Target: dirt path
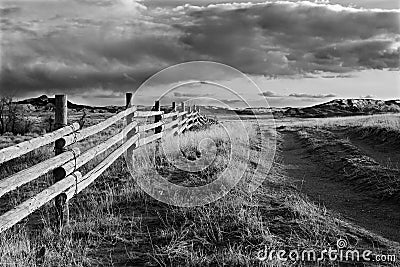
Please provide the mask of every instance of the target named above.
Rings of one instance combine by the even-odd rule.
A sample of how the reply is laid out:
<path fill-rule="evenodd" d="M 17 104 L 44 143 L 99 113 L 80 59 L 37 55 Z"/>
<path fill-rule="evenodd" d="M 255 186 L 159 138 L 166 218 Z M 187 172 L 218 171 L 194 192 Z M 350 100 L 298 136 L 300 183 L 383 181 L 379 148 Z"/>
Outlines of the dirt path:
<path fill-rule="evenodd" d="M 303 145 L 301 141 L 295 132 L 285 131 L 284 133 L 284 144 L 282 150 L 283 159 L 288 176 L 294 179 L 296 184 L 300 190 L 306 194 L 314 201 L 324 205 L 330 210 L 339 214 L 346 219 L 375 233 L 394 241 L 400 242 L 400 207 L 392 202 L 378 200 L 365 195 L 361 192 L 356 192 L 349 186 L 341 182 L 335 181 L 337 174 L 314 159 L 312 155 Z"/>
<path fill-rule="evenodd" d="M 390 168 L 395 168 L 400 169 L 400 154 L 398 148 L 382 143 L 380 144 L 375 141 L 365 137 L 364 138 L 350 133 L 346 131 L 341 130 L 339 131 L 333 131 L 336 135 L 342 138 L 347 138 L 356 146 L 366 155 L 372 158 L 383 166 L 386 166 Z"/>

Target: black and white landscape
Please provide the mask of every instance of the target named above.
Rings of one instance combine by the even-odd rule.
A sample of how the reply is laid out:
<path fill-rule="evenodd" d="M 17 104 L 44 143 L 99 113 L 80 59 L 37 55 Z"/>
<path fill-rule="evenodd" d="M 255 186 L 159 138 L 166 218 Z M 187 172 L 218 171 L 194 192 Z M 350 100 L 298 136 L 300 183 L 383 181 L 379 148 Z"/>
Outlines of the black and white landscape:
<path fill-rule="evenodd" d="M 173 0 L 4 0 L 0 2 L 1 47 L 0 76 L 0 266 L 397 266 L 400 261 L 400 8 L 399 0 L 287 0 L 281 1 Z"/>

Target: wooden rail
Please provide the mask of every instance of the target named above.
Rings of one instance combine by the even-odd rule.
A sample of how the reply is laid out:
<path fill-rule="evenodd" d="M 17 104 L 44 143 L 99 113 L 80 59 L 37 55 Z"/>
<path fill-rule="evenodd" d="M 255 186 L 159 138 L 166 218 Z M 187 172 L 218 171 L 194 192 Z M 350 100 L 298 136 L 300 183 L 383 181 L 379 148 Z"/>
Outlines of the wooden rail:
<path fill-rule="evenodd" d="M 7 229 L 11 227 L 32 213 L 37 209 L 45 204 L 54 198 L 70 186 L 75 184 L 77 178 L 81 177 L 80 171 L 73 174 L 59 181 L 54 184 L 28 200 L 17 206 L 11 210 L 0 216 L 0 233 Z"/>
<path fill-rule="evenodd" d="M 71 199 L 72 197 L 80 192 L 88 186 L 99 176 L 117 159 L 130 147 L 136 143 L 140 135 L 137 134 L 119 147 L 115 150 L 95 167 L 95 168 L 90 171 L 85 175 L 83 177 L 79 177 L 76 184 L 72 185 L 67 191 L 66 189 L 67 200 Z"/>
<path fill-rule="evenodd" d="M 18 172 L 4 179 L 0 180 L 0 197 L 9 192 L 25 184 L 34 180 L 40 176 L 47 173 L 55 168 L 59 167 L 64 164 L 71 161 L 80 154 L 80 150 L 78 148 L 74 148 L 59 155 L 39 163 L 31 167 L 24 170 Z"/>
<path fill-rule="evenodd" d="M 63 146 L 67 146 L 91 136 L 100 132 L 114 124 L 118 121 L 124 118 L 132 113 L 136 111 L 136 107 L 132 107 L 122 112 L 121 112 L 114 116 L 100 123 L 87 128 L 85 128 L 78 132 L 75 132 L 69 135 L 61 137 L 60 139 L 56 141 L 57 145 Z"/>
<path fill-rule="evenodd" d="M 68 201 L 91 184 L 114 162 L 123 155 L 126 150 L 130 151 L 142 146 L 155 142 L 157 144 L 163 137 L 180 134 L 196 125 L 204 124 L 207 120 L 195 107 L 191 107 L 187 110 L 185 104 L 181 103 L 181 108 L 179 112 L 174 101 L 172 105 L 172 110 L 169 114 L 160 110 L 160 102 L 156 101 L 152 111 L 138 111 L 136 106 L 132 106 L 132 93 L 127 93 L 125 110 L 95 125 L 81 129 L 77 122 L 67 126 L 67 99 L 65 95 L 56 95 L 55 108 L 55 124 L 57 130 L 53 132 L 0 150 L 0 167 L 12 163 L 7 161 L 17 158 L 43 146 L 53 144 L 55 149 L 55 156 L 0 180 L 0 198 L 6 194 L 52 171 L 54 179 L 53 184 L 34 196 L 11 209 L 0 216 L 0 233 L 12 227 L 51 200 L 55 199 L 56 214 L 59 222 L 60 230 L 68 221 Z M 68 148 L 68 146 L 75 144 L 106 129 L 122 119 L 126 120 L 122 130 L 105 141 L 81 153 L 78 148 Z M 98 165 L 84 175 L 78 170 L 94 158 L 113 149 Z M 154 117 L 154 123 L 142 123 L 136 118 Z M 155 132 L 146 135 L 150 130 Z"/>
<path fill-rule="evenodd" d="M 163 121 L 159 121 L 159 122 L 151 124 L 144 125 L 138 126 L 138 132 L 145 132 L 158 127 L 163 125 L 164 123 Z"/>
<path fill-rule="evenodd" d="M 51 143 L 60 138 L 76 131 L 81 127 L 78 123 L 73 123 L 75 124 L 70 125 L 57 130 L 51 133 L 46 134 L 40 137 L 29 140 L 0 150 L 0 164 L 2 163 L 21 156 L 36 149 Z"/>
<path fill-rule="evenodd" d="M 116 144 L 124 139 L 124 131 L 122 131 L 110 138 L 106 141 L 88 150 L 84 153 L 78 156 L 75 160 L 71 161 L 60 167 L 54 170 L 54 174 L 58 177 L 64 177 L 68 175 L 84 165 L 94 158 L 106 151 Z M 133 122 L 124 129 L 124 130 L 128 131 L 137 126 L 137 122 Z"/>

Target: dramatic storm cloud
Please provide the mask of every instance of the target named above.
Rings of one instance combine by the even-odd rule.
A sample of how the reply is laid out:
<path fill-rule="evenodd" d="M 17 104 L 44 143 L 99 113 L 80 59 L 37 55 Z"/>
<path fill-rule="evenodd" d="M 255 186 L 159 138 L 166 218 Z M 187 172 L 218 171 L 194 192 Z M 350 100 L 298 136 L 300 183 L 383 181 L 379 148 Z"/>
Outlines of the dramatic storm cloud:
<path fill-rule="evenodd" d="M 186 25 L 177 27 L 183 30 L 184 35 L 181 39 L 191 50 L 196 51 L 201 57 L 207 57 L 222 61 L 242 69 L 248 73 L 270 75 L 287 75 L 303 72 L 328 71 L 333 72 L 347 72 L 355 69 L 376 68 L 399 68 L 399 11 L 367 10 L 341 7 L 337 5 L 319 4 L 308 2 L 293 3 L 289 2 L 277 2 L 279 3 L 245 4 L 234 4 L 216 5 L 205 8 L 194 7 L 188 5 L 180 9 L 185 13 L 189 13 L 192 20 Z"/>
<path fill-rule="evenodd" d="M 335 77 L 359 70 L 384 69 L 398 70 L 400 46 L 399 10 L 347 7 L 322 1 L 318 3 L 303 1 L 292 2 L 284 1 L 209 4 L 202 6 L 196 1 L 183 5 L 154 1 L 112 0 L 94 0 L 74 1 L 58 0 L 46 1 L 45 0 L 3 2 L 1 9 L 1 71 L 0 94 L 11 93 L 18 96 L 36 93 L 55 93 L 59 91 L 88 97 L 81 92 L 95 91 L 97 96 L 106 98 L 120 96 L 120 92 L 134 89 L 147 78 L 164 67 L 190 60 L 211 60 L 231 65 L 248 74 L 272 77 L 306 77 L 311 74 L 326 73 Z"/>

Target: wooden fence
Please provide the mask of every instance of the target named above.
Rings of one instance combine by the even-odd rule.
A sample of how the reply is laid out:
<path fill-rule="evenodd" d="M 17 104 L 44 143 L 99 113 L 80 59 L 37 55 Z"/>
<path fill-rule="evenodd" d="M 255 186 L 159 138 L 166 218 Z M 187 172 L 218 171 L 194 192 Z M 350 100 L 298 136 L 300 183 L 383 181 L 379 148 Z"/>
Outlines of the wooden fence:
<path fill-rule="evenodd" d="M 136 107 L 131 104 L 132 94 L 127 92 L 125 110 L 95 125 L 81 129 L 77 122 L 67 126 L 67 97 L 63 95 L 55 95 L 55 131 L 33 139 L 0 150 L 0 166 L 6 162 L 46 145 L 54 143 L 55 156 L 26 169 L 0 180 L 0 197 L 13 190 L 36 179 L 53 170 L 54 183 L 36 195 L 23 202 L 0 216 L 0 233 L 13 226 L 25 218 L 39 208 L 55 198 L 56 215 L 60 229 L 67 223 L 69 218 L 68 201 L 88 186 L 106 170 L 109 166 L 129 149 L 134 149 L 159 140 L 165 136 L 180 134 L 196 125 L 206 124 L 207 120 L 195 106 L 187 109 L 183 102 L 179 111 L 173 101 L 171 112 L 167 113 L 160 110 L 160 103 L 156 101 L 152 111 L 138 111 Z M 125 126 L 121 131 L 104 142 L 82 153 L 78 148 L 69 148 L 69 146 L 98 133 L 115 124 L 121 120 L 126 120 Z M 119 143 L 120 145 L 95 167 L 83 176 L 77 169 Z M 139 125 L 137 118 L 145 118 L 154 116 L 154 123 Z M 140 137 L 146 132 L 154 131 L 145 137 Z"/>

